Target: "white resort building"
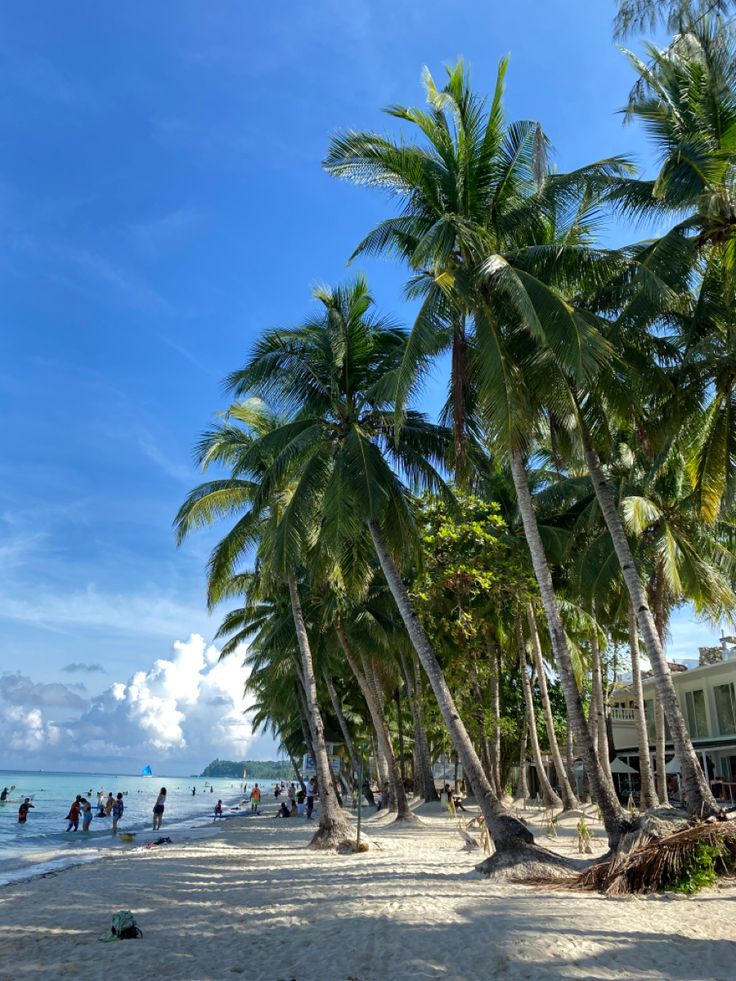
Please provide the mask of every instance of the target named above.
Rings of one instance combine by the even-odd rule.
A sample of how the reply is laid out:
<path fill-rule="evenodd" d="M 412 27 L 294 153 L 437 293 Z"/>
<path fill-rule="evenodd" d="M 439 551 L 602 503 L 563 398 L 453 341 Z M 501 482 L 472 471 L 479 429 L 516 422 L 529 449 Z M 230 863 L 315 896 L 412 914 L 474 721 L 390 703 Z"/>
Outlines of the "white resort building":
<path fill-rule="evenodd" d="M 719 647 L 700 648 L 699 666 L 689 669 L 682 664 L 670 663 L 674 685 L 692 741 L 715 795 L 728 801 L 736 800 L 736 637 L 723 637 Z M 613 692 L 610 711 L 611 726 L 616 756 L 639 771 L 639 755 L 634 718 L 634 704 L 630 688 L 619 686 Z M 654 679 L 643 674 L 643 686 L 651 760 L 655 764 Z M 666 726 L 666 755 L 668 776 L 677 776 L 678 767 L 669 731 Z"/>

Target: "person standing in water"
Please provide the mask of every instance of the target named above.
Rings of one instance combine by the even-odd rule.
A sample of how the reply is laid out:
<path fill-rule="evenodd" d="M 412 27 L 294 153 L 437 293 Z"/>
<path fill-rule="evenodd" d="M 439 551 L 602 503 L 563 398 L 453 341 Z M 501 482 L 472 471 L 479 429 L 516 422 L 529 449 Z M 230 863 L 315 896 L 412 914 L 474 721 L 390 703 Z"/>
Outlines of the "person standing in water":
<path fill-rule="evenodd" d="M 156 801 L 153 810 L 153 831 L 160 830 L 162 824 L 165 807 L 166 797 L 167 792 L 165 787 L 162 787 Z"/>
<path fill-rule="evenodd" d="M 112 812 L 112 833 L 117 834 L 117 826 L 119 821 L 122 817 L 124 812 L 124 805 L 122 793 L 118 793 L 116 798 L 112 805 L 111 814 Z"/>
<path fill-rule="evenodd" d="M 115 797 L 114 799 L 112 792 L 109 793 L 107 800 L 105 803 L 105 812 L 107 816 L 110 816 L 114 806 Z"/>
<path fill-rule="evenodd" d="M 72 830 L 76 832 L 78 829 L 82 799 L 81 795 L 77 795 L 76 799 L 71 805 L 66 819 L 69 823 L 66 830 L 68 832 Z"/>
<path fill-rule="evenodd" d="M 82 832 L 86 834 L 90 833 L 90 827 L 93 816 L 92 805 L 86 798 L 83 802 Z"/>
<path fill-rule="evenodd" d="M 18 815 L 18 824 L 25 824 L 27 820 L 28 810 L 35 806 L 30 802 L 30 798 L 26 797 L 24 801 L 20 804 Z"/>
<path fill-rule="evenodd" d="M 0 794 L 0 801 L 5 801 L 8 797 L 9 791 L 8 787 L 5 787 Z"/>

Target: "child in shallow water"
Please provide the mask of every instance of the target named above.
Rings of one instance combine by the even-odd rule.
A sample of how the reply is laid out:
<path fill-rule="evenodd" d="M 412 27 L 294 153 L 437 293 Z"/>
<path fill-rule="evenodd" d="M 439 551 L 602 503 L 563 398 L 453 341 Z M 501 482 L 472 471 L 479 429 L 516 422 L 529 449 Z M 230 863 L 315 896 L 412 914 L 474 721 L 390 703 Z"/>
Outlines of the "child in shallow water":
<path fill-rule="evenodd" d="M 84 800 L 82 823 L 83 822 L 82 829 L 83 833 L 89 833 L 93 816 L 92 805 L 88 800 Z"/>

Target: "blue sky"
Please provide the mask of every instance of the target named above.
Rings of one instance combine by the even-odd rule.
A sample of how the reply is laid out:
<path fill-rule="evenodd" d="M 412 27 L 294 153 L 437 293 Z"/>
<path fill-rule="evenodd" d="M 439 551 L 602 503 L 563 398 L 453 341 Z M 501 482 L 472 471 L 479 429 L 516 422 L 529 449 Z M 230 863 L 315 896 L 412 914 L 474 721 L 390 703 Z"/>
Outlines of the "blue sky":
<path fill-rule="evenodd" d="M 444 64 L 464 55 L 478 90 L 490 90 L 499 58 L 510 51 L 507 115 L 540 119 L 557 149 L 556 161 L 562 170 L 614 153 L 629 153 L 648 165 L 642 134 L 617 116 L 633 77 L 611 38 L 612 3 L 575 0 L 483 1 L 327 0 L 270 7 L 223 0 L 217 4 L 176 0 L 114 4 L 36 0 L 5 7 L 0 32 L 2 154 L 0 158 L 0 292 L 3 316 L 0 337 L 0 669 L 26 680 L 9 688 L 25 710 L 42 712 L 42 726 L 64 718 L 79 726 L 98 696 L 171 655 L 171 644 L 197 632 L 209 641 L 215 628 L 204 609 L 202 568 L 212 539 L 204 534 L 176 550 L 170 524 L 182 497 L 197 479 L 190 462 L 194 438 L 224 404 L 220 379 L 242 361 L 260 328 L 299 320 L 309 309 L 311 284 L 343 278 L 347 257 L 361 235 L 386 212 L 386 202 L 370 192 L 342 185 L 320 170 L 329 135 L 341 127 L 393 128 L 379 108 L 394 102 L 421 102 L 420 71 L 425 63 L 439 77 Z M 408 320 L 412 313 L 401 300 L 401 270 L 379 261 L 363 263 L 381 307 Z M 670 653 L 684 658 L 716 634 L 690 622 L 686 611 L 676 617 Z M 57 741 L 22 750 L 7 765 L 46 755 L 67 766 L 74 756 Z M 193 732 L 180 765 L 206 761 L 211 746 Z M 268 739 L 250 746 L 260 756 L 273 750 Z M 441 401 L 437 386 L 425 395 L 430 409 Z"/>

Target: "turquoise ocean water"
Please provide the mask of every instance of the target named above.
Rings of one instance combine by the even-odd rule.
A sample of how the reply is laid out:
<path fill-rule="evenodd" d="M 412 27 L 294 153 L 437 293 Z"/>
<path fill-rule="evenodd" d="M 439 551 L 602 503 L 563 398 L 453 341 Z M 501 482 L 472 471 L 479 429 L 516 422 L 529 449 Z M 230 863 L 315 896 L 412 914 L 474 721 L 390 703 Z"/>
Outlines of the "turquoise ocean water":
<path fill-rule="evenodd" d="M 94 817 L 89 835 L 78 832 L 65 832 L 67 823 L 64 819 L 75 796 L 81 794 L 89 799 L 96 814 L 97 791 L 124 793 L 125 811 L 118 830 L 136 832 L 135 846 L 144 845 L 160 835 L 151 831 L 152 809 L 161 786 L 167 787 L 167 802 L 161 834 L 180 840 L 199 828 L 212 828 L 214 803 L 221 797 L 225 806 L 237 803 L 241 797 L 241 783 L 228 779 L 210 780 L 213 792 L 202 778 L 11 771 L 0 770 L 0 788 L 16 786 L 10 793 L 12 801 L 0 804 L 0 884 L 97 859 L 113 848 L 134 847 L 120 842 L 111 832 L 111 819 Z M 32 796 L 33 807 L 25 825 L 18 824 L 18 804 L 27 796 Z M 264 789 L 271 787 L 267 781 L 263 781 Z M 198 793 L 192 795 L 193 785 Z"/>

